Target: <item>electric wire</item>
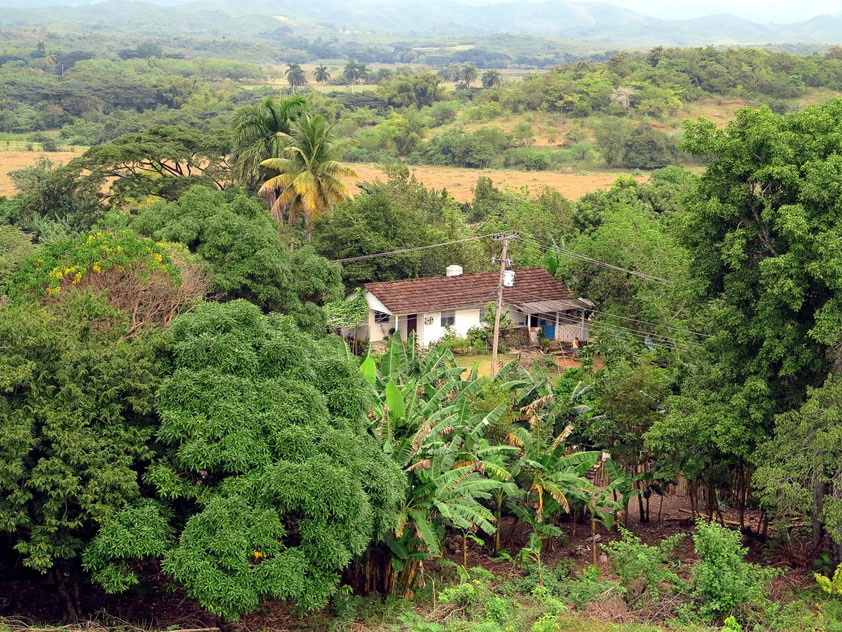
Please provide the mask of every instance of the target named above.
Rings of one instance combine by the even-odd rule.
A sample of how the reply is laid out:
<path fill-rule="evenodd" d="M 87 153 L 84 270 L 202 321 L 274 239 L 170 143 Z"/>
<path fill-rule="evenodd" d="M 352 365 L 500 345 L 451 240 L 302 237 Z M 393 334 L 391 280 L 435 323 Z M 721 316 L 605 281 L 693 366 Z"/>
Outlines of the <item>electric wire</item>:
<path fill-rule="evenodd" d="M 579 254 L 560 246 L 544 241 L 532 236 L 527 238 L 519 237 L 521 241 L 531 240 L 544 249 L 553 250 L 565 256 L 585 261 L 598 266 L 623 272 L 645 280 L 663 284 L 668 284 L 673 282 L 671 280 L 644 273 L 639 271 L 627 269 L 622 267 Z"/>
<path fill-rule="evenodd" d="M 331 260 L 330 263 L 347 263 L 382 257 L 404 254 L 414 252 L 445 246 L 468 242 L 491 237 L 497 233 L 471 237 L 451 241 L 409 248 L 392 251 L 370 254 Z"/>

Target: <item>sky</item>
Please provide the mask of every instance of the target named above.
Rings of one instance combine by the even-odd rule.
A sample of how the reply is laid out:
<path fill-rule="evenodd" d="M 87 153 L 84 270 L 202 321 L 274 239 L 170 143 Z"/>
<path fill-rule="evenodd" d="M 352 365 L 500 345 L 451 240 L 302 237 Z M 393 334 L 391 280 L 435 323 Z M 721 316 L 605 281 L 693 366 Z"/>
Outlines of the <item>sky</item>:
<path fill-rule="evenodd" d="M 771 22 L 782 23 L 803 21 L 819 15 L 842 13 L 842 0 L 600 0 L 607 3 L 626 8 L 648 15 L 671 19 L 691 18 L 720 13 L 727 13 L 757 22 Z"/>

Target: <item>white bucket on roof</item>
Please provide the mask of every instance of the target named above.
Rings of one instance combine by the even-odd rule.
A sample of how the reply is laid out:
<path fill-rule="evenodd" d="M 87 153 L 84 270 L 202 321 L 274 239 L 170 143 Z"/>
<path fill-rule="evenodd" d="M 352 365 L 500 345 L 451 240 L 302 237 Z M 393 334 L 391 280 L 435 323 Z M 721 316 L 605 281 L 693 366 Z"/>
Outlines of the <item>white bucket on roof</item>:
<path fill-rule="evenodd" d="M 510 269 L 506 269 L 508 270 L 504 270 L 503 277 L 503 283 L 504 287 L 513 287 L 515 278 L 515 271 Z"/>
<path fill-rule="evenodd" d="M 449 265 L 446 269 L 446 277 L 452 277 L 459 276 L 463 274 L 463 268 L 458 265 Z"/>

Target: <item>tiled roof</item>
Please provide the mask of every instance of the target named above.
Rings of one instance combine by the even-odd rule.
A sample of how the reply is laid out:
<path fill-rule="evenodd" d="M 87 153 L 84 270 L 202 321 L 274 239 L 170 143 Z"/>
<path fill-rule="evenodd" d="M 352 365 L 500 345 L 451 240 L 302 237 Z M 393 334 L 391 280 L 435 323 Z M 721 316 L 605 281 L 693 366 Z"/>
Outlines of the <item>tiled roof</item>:
<path fill-rule="evenodd" d="M 392 281 L 366 283 L 364 288 L 373 294 L 394 314 L 409 314 L 461 308 L 476 308 L 496 299 L 499 272 L 462 275 L 451 277 L 444 276 Z M 569 298 L 571 293 L 566 287 L 543 268 L 516 270 L 513 287 L 504 287 L 503 304 L 510 305 L 545 300 L 559 300 Z"/>

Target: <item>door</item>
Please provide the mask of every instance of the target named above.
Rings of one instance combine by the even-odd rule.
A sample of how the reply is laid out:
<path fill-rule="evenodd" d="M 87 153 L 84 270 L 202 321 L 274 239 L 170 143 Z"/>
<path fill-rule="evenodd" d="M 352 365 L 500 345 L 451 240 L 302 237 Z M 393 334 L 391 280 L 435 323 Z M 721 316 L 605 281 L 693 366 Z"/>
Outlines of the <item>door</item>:
<path fill-rule="evenodd" d="M 407 315 L 407 323 L 406 334 L 407 338 L 413 332 L 415 332 L 417 337 L 417 314 Z"/>

